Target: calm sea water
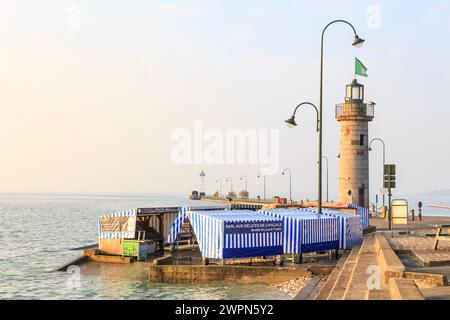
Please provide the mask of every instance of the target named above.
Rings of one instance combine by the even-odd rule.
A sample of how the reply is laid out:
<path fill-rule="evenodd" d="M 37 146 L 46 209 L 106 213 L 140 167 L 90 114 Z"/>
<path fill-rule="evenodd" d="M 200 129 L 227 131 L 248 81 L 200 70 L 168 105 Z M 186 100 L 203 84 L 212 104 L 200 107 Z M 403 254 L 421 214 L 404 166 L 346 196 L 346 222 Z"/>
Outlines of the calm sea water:
<path fill-rule="evenodd" d="M 187 200 L 182 196 L 148 195 L 41 195 L 0 194 L 0 299 L 288 299 L 286 295 L 271 287 L 260 285 L 192 285 L 154 284 L 133 276 L 130 272 L 117 276 L 113 267 L 98 274 L 86 274 L 81 271 L 79 286 L 71 285 L 69 273 L 51 271 L 81 255 L 81 251 L 71 249 L 97 243 L 97 216 L 114 211 L 140 207 L 208 204 Z"/>

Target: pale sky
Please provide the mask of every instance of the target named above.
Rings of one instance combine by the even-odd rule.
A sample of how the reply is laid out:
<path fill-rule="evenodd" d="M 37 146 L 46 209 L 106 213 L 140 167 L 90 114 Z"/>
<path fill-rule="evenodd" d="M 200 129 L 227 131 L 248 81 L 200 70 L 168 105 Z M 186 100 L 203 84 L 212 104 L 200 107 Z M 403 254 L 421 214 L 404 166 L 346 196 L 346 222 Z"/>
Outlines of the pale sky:
<path fill-rule="evenodd" d="M 336 197 L 338 182 L 339 125 L 334 118 L 334 105 L 343 102 L 346 84 L 352 80 L 354 57 L 360 58 L 368 68 L 368 78 L 359 80 L 366 86 L 366 100 L 376 101 L 375 118 L 369 126 L 370 138 L 381 137 L 387 144 L 387 161 L 398 165 L 398 193 L 415 193 L 437 189 L 450 189 L 450 105 L 448 96 L 450 80 L 450 1 L 236 1 L 225 0 L 185 1 L 162 0 L 146 1 L 32 1 L 3 1 L 0 5 L 0 143 L 2 154 L 0 161 L 0 192 L 166 192 L 187 193 L 198 188 L 198 173 L 203 167 L 207 173 L 207 192 L 217 189 L 215 179 L 233 177 L 235 189 L 242 189 L 241 175 L 246 173 L 251 195 L 262 194 L 262 182 L 256 178 L 260 168 L 255 165 L 175 165 L 171 159 L 171 134 L 182 127 L 192 131 L 194 120 L 201 120 L 206 128 L 222 130 L 243 128 L 280 130 L 280 173 L 267 177 L 267 193 L 287 196 L 289 180 L 280 174 L 283 168 L 292 168 L 294 196 L 314 198 L 316 194 L 317 137 L 313 110 L 302 110 L 297 117 L 300 126 L 288 130 L 283 123 L 300 101 L 319 102 L 319 59 L 321 30 L 329 21 L 344 18 L 353 23 L 366 44 L 358 49 L 351 46 L 353 35 L 346 25 L 335 25 L 327 31 L 325 49 L 324 90 L 324 154 L 330 158 L 330 196 Z M 381 146 L 376 144 L 370 156 L 371 193 L 379 189 L 381 180 Z"/>

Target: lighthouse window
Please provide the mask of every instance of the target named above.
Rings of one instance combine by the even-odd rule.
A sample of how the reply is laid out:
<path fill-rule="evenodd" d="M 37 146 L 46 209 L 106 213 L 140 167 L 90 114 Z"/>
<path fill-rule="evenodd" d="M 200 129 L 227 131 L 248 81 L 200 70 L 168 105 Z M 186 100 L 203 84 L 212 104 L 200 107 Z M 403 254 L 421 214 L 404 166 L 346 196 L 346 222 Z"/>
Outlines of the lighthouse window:
<path fill-rule="evenodd" d="M 364 144 L 364 138 L 365 136 L 364 135 L 360 135 L 360 146 L 363 146 Z"/>
<path fill-rule="evenodd" d="M 354 87 L 352 87 L 352 99 L 361 99 L 362 97 L 361 98 L 360 88 L 356 86 Z"/>
<path fill-rule="evenodd" d="M 352 98 L 352 86 L 348 85 L 350 86 L 347 86 L 347 96 L 348 98 Z"/>

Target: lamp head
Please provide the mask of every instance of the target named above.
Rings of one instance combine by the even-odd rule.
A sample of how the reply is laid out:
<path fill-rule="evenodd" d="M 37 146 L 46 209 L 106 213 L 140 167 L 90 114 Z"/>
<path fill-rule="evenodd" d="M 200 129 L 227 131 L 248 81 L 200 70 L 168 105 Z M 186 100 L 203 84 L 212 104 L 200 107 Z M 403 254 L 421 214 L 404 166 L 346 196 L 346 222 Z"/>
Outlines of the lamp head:
<path fill-rule="evenodd" d="M 286 125 L 288 128 L 292 128 L 296 126 L 297 125 L 295 120 L 295 116 L 293 115 L 292 114 L 291 118 L 290 118 L 287 120 L 285 120 Z"/>
<path fill-rule="evenodd" d="M 355 35 L 354 41 L 353 41 L 352 45 L 359 48 L 360 47 L 364 44 L 365 40 L 360 38 L 358 35 Z"/>

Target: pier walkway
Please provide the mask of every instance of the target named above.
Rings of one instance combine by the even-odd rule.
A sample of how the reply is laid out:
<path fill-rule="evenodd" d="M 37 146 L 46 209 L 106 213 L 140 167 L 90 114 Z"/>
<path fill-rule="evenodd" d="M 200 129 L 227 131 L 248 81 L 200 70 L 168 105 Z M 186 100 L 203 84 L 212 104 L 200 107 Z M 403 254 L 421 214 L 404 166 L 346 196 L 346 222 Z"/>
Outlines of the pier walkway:
<path fill-rule="evenodd" d="M 330 275 L 326 283 L 316 297 L 317 300 L 425 300 L 424 294 L 416 283 L 423 281 L 427 281 L 432 287 L 436 287 L 445 285 L 445 280 L 442 276 L 408 271 L 383 234 L 378 232 L 365 235 L 362 245 L 353 248 L 350 252 L 343 256 L 336 267 Z M 434 290 L 430 294 L 441 295 L 441 291 Z"/>
<path fill-rule="evenodd" d="M 352 249 L 348 256 L 344 256 L 332 273 L 324 287 L 319 294 L 317 300 L 353 300 L 376 299 L 391 299 L 390 292 L 386 284 L 382 281 L 381 276 L 380 267 L 377 258 L 377 251 L 375 245 L 375 237 L 373 233 L 365 236 L 363 244 Z M 369 290 L 369 285 L 371 288 L 380 287 L 378 290 Z"/>

